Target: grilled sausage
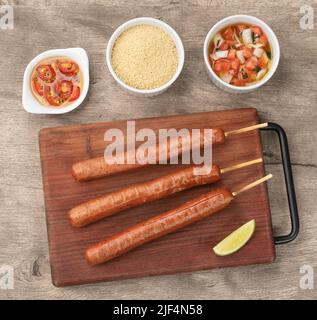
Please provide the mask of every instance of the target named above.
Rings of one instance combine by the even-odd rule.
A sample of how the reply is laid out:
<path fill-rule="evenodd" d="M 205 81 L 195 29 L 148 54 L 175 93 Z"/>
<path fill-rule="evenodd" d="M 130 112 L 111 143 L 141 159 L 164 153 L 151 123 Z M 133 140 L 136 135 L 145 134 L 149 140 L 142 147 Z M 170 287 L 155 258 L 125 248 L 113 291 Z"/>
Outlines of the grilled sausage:
<path fill-rule="evenodd" d="M 151 164 L 149 163 L 141 164 L 136 161 L 133 165 L 127 161 L 130 157 L 128 155 L 125 151 L 124 158 L 124 164 L 108 164 L 103 157 L 94 158 L 83 161 L 76 163 L 72 166 L 72 174 L 75 179 L 79 181 L 86 181 L 95 179 L 119 173 L 128 171 L 142 167 Z M 200 147 L 202 147 L 205 142 L 210 143 L 211 140 L 213 145 L 223 144 L 225 141 L 225 135 L 222 129 L 217 128 L 212 130 L 212 135 L 211 139 L 206 139 L 205 141 L 203 133 L 201 134 Z M 176 146 L 178 151 L 178 155 L 180 155 L 182 151 L 182 146 L 184 143 L 181 138 L 177 137 L 179 138 L 170 139 L 170 143 L 167 147 L 167 160 L 169 160 L 171 156 L 171 152 L 172 146 Z M 149 159 L 155 159 L 158 164 L 160 157 L 160 148 L 158 144 L 148 148 L 148 153 Z M 184 151 L 188 148 L 192 149 L 191 138 L 191 134 L 188 141 L 185 138 L 185 146 Z"/>
<path fill-rule="evenodd" d="M 151 241 L 161 237 L 209 216 L 227 207 L 233 199 L 232 193 L 228 189 L 223 188 L 212 191 L 200 197 L 186 203 L 177 208 L 161 214 L 127 229 L 98 244 L 91 247 L 86 251 L 86 259 L 90 264 L 95 265 L 100 264 L 115 258 L 133 249 Z"/>
<path fill-rule="evenodd" d="M 79 205 L 69 211 L 69 222 L 75 227 L 82 227 L 124 210 L 149 202 L 166 197 L 172 194 L 201 185 L 210 184 L 219 180 L 221 175 L 220 168 L 216 165 L 214 165 L 204 174 L 197 175 L 194 170 L 200 167 L 194 166 L 188 167 L 163 176 L 153 180 L 133 185 L 117 191 L 113 192 Z"/>

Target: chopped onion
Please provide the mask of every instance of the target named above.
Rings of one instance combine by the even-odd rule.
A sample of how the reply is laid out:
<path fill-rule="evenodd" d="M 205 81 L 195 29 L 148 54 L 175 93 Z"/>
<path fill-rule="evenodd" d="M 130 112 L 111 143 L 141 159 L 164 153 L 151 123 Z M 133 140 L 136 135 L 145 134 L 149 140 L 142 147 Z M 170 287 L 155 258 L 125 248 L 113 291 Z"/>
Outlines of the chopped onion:
<path fill-rule="evenodd" d="M 233 77 L 233 75 L 228 72 L 224 73 L 222 73 L 219 75 L 221 79 L 227 83 L 230 83 Z"/>
<path fill-rule="evenodd" d="M 237 47 L 237 45 L 241 45 L 241 42 L 239 38 L 236 33 L 236 31 L 234 28 L 234 36 L 235 40 L 239 43 L 236 44 Z"/>
<path fill-rule="evenodd" d="M 220 51 L 221 50 L 217 51 L 216 50 L 215 54 L 218 59 L 223 58 L 227 58 L 228 54 L 228 50 Z"/>
<path fill-rule="evenodd" d="M 265 51 L 264 51 L 262 55 L 263 62 L 266 64 L 268 64 L 269 60 L 270 61 Z"/>
<path fill-rule="evenodd" d="M 236 53 L 237 56 L 241 63 L 242 64 L 246 63 L 245 62 L 245 59 L 243 53 L 243 51 L 242 50 L 238 50 Z"/>
<path fill-rule="evenodd" d="M 253 49 L 264 47 L 264 45 L 262 44 L 247 44 L 246 47 L 251 48 L 255 48 Z"/>
<path fill-rule="evenodd" d="M 251 29 L 246 29 L 242 31 L 242 38 L 244 43 L 246 44 L 253 43 L 252 37 L 252 33 Z"/>
<path fill-rule="evenodd" d="M 217 33 L 214 37 L 213 41 L 214 43 L 215 48 L 217 48 L 222 44 L 224 40 L 221 35 L 220 33 Z"/>
<path fill-rule="evenodd" d="M 265 68 L 261 70 L 257 73 L 256 78 L 257 80 L 261 80 L 265 75 L 267 73 L 267 69 Z"/>
<path fill-rule="evenodd" d="M 264 52 L 265 51 L 261 48 L 258 47 L 254 50 L 253 55 L 256 56 L 257 58 L 261 58 Z"/>

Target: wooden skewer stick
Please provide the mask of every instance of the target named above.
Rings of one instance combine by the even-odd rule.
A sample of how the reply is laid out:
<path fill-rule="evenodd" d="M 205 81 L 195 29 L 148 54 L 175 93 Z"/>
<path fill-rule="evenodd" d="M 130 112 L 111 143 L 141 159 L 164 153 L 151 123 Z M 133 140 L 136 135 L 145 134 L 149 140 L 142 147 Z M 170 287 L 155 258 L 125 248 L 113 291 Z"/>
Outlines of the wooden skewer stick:
<path fill-rule="evenodd" d="M 257 159 L 242 163 L 229 167 L 222 169 L 220 169 L 221 174 L 222 174 L 236 170 L 242 168 L 250 166 L 255 164 L 262 163 L 264 159 L 260 158 L 258 159 Z"/>
<path fill-rule="evenodd" d="M 231 135 L 239 134 L 241 133 L 255 130 L 267 127 L 268 125 L 268 123 L 263 123 L 261 124 L 255 125 L 248 127 L 235 130 L 231 131 L 225 132 L 225 136 L 227 137 Z"/>
<path fill-rule="evenodd" d="M 257 186 L 272 178 L 273 176 L 272 174 L 268 174 L 268 175 L 248 185 L 244 187 L 238 191 L 234 192 L 232 192 L 233 197 L 235 197 L 240 194 Z"/>

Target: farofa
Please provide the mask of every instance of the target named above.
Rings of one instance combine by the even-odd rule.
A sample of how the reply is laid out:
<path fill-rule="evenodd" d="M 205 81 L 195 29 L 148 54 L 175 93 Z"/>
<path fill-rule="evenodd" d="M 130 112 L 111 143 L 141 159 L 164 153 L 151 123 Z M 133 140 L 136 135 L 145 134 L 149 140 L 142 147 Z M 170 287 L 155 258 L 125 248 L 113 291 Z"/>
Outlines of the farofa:
<path fill-rule="evenodd" d="M 178 66 L 178 53 L 174 42 L 168 34 L 158 27 L 150 25 L 142 24 L 130 28 L 121 34 L 115 42 L 112 52 L 112 66 L 118 77 L 126 84 L 137 89 L 155 89 L 165 84 L 173 78 Z"/>

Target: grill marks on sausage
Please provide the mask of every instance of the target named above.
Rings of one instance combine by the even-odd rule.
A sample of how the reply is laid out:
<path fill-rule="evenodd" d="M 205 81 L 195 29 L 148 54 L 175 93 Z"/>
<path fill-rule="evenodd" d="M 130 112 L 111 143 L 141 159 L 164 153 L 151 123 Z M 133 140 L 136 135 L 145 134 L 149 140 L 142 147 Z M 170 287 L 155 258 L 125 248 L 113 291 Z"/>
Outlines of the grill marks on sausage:
<path fill-rule="evenodd" d="M 94 265 L 106 262 L 144 244 L 161 237 L 209 216 L 227 207 L 233 199 L 232 193 L 228 189 L 223 188 L 216 189 L 200 197 L 186 203 L 177 208 L 161 214 L 125 230 L 98 244 L 90 248 L 86 252 L 86 258 L 89 263 Z"/>
<path fill-rule="evenodd" d="M 72 174 L 75 179 L 79 181 L 86 181 L 108 176 L 115 174 L 132 170 L 152 164 L 151 162 L 141 163 L 137 162 L 132 164 L 127 160 L 136 157 L 134 157 L 125 152 L 124 157 L 124 163 L 120 164 L 108 164 L 103 157 L 99 157 L 79 162 L 73 165 L 72 170 Z M 149 147 L 145 155 L 149 159 L 155 159 L 155 163 L 159 163 L 160 155 L 162 156 L 162 150 L 167 150 L 166 156 L 166 160 L 170 160 L 171 156 L 174 156 L 170 150 L 177 150 L 177 154 L 179 155 L 184 151 L 192 150 L 192 137 L 190 134 L 188 138 L 183 139 L 179 137 L 170 139 L 169 143 L 166 145 L 160 145 L 156 144 Z M 205 137 L 202 129 L 201 131 L 199 148 L 203 148 L 204 143 L 214 145 L 223 144 L 225 141 L 225 136 L 223 130 L 218 128 L 212 129 L 212 138 Z M 182 149 L 184 144 L 184 150 Z"/>
<path fill-rule="evenodd" d="M 119 212 L 149 202 L 166 197 L 172 194 L 200 185 L 209 184 L 218 181 L 220 178 L 220 170 L 218 166 L 213 165 L 210 171 L 203 175 L 199 175 L 195 174 L 195 170 L 198 166 L 194 166 L 180 170 L 147 182 L 136 184 L 114 192 L 105 195 L 96 199 L 91 200 L 76 207 L 70 210 L 69 215 L 69 220 L 72 225 L 76 227 L 82 227 Z"/>

